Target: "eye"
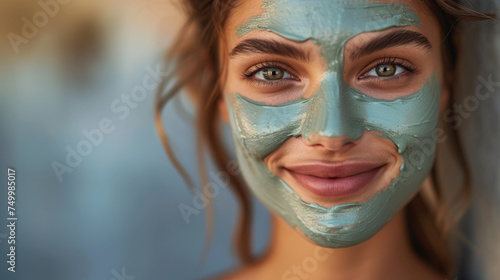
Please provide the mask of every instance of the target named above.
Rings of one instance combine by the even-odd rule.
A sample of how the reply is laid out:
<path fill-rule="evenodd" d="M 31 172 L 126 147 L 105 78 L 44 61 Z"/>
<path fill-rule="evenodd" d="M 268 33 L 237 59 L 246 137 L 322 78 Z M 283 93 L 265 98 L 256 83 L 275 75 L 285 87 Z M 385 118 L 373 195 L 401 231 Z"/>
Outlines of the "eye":
<path fill-rule="evenodd" d="M 405 61 L 401 61 L 395 58 L 386 58 L 380 61 L 372 68 L 367 72 L 359 77 L 359 79 L 367 78 L 371 77 L 376 78 L 391 78 L 412 73 L 417 69 L 409 65 Z"/>
<path fill-rule="evenodd" d="M 378 65 L 370 70 L 369 72 L 362 76 L 365 77 L 390 77 L 398 75 L 407 70 L 403 68 L 404 67 L 394 64 L 381 64 L 383 65 Z"/>
<path fill-rule="evenodd" d="M 271 62 L 263 62 L 265 63 L 260 63 L 252 67 L 245 72 L 243 74 L 246 79 L 256 81 L 254 82 L 271 83 L 284 82 L 287 80 L 300 80 L 293 74 L 291 74 L 293 71 L 288 70 L 289 68 L 279 63 Z"/>
<path fill-rule="evenodd" d="M 265 68 L 255 73 L 254 77 L 258 79 L 273 80 L 279 80 L 285 78 L 290 78 L 291 76 L 289 73 L 282 69 L 278 68 Z"/>

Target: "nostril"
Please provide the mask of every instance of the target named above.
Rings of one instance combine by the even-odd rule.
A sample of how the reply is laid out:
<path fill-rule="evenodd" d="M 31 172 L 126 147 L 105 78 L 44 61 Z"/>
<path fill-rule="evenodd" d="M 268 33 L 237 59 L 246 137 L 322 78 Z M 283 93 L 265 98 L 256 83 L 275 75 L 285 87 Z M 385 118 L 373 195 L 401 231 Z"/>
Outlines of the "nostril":
<path fill-rule="evenodd" d="M 311 146 L 315 145 L 315 144 L 311 138 L 310 136 L 301 136 L 301 138 L 304 144 L 308 145 L 306 146 Z"/>
<path fill-rule="evenodd" d="M 316 134 L 310 134 L 312 135 L 303 136 L 302 138 L 304 143 L 309 146 L 321 145 L 321 142 L 318 135 Z"/>
<path fill-rule="evenodd" d="M 325 149 L 333 151 L 337 151 L 353 145 L 353 143 L 350 143 L 349 139 L 351 139 L 347 136 L 339 136 L 341 137 L 336 136 L 332 137 L 328 136 L 322 136 L 317 134 L 313 134 L 306 137 L 302 137 L 303 140 L 306 145 L 311 146 L 323 146 Z"/>

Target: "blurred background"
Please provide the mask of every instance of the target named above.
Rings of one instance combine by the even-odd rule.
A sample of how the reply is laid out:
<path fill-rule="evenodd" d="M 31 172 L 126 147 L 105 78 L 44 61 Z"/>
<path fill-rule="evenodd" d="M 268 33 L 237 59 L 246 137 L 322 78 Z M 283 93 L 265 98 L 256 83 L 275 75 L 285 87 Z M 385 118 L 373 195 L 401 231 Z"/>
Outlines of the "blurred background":
<path fill-rule="evenodd" d="M 0 168 L 0 221 L 0 279 L 89 279 L 93 280 L 200 279 L 232 269 L 238 264 L 231 250 L 232 231 L 237 220 L 237 203 L 227 188 L 221 188 L 215 199 L 215 232 L 212 246 L 205 263 L 200 263 L 205 236 L 205 215 L 167 158 L 154 128 L 153 111 L 154 93 L 162 74 L 163 54 L 183 21 L 177 2 L 166 0 L 40 0 L 0 0 Z M 491 98 L 464 120 L 462 134 L 467 144 L 476 187 L 471 210 L 467 214 L 463 230 L 477 249 L 468 251 L 461 266 L 461 279 L 500 279 L 500 224 L 498 216 L 500 212 L 500 116 L 500 86 L 493 88 Z M 461 63 L 463 76 L 460 80 L 463 98 L 473 93 L 480 76 L 500 82 L 500 24 L 478 23 L 464 29 L 463 50 L 469 58 Z M 192 109 L 184 96 L 180 94 L 167 108 L 163 116 L 167 131 L 171 136 L 175 152 L 193 178 L 197 178 Z M 8 249 L 7 168 L 16 169 L 16 273 L 7 272 Z M 255 200 L 254 250 L 259 253 L 267 246 L 269 231 L 269 212 Z M 499 13 L 500 0 L 474 3 L 479 10 Z M 180 209 L 200 210 L 185 216 Z"/>
<path fill-rule="evenodd" d="M 0 13 L 1 54 L 0 75 L 0 155 L 2 188 L 0 192 L 0 279 L 89 279 L 93 280 L 198 279 L 229 270 L 237 264 L 229 245 L 239 209 L 228 189 L 222 188 L 215 198 L 216 212 L 214 241 L 206 262 L 202 265 L 201 260 L 205 236 L 205 213 L 198 210 L 191 194 L 167 158 L 154 128 L 153 109 L 155 91 L 162 74 L 163 54 L 184 19 L 174 1 L 164 0 L 129 0 L 121 1 L 71 0 L 13 1 L 1 0 Z M 165 111 L 164 120 L 168 133 L 172 134 L 174 150 L 189 173 L 197 179 L 192 108 L 181 95 Z M 7 272 L 8 235 L 7 220 L 7 167 L 16 169 L 16 273 Z M 265 247 L 269 228 L 268 212 L 257 203 L 256 250 Z M 200 211 L 185 219 L 180 210 L 182 204 Z M 90 135 L 94 142 L 90 142 L 86 135 Z"/>

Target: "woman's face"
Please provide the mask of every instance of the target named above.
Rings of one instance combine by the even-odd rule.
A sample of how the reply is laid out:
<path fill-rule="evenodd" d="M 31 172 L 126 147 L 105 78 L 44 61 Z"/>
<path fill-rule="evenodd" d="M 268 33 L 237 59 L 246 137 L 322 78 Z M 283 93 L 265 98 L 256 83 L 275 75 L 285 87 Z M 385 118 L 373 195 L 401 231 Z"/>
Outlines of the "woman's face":
<path fill-rule="evenodd" d="M 265 0 L 261 1 L 243 1 L 233 11 L 225 28 L 225 45 L 228 64 L 223 113 L 230 122 L 237 156 L 247 184 L 261 201 L 314 242 L 324 247 L 345 247 L 361 243 L 372 236 L 403 207 L 415 193 L 432 167 L 435 145 L 435 132 L 439 110 L 446 103 L 447 93 L 441 85 L 443 73 L 441 61 L 439 24 L 422 1 L 318 0 Z"/>

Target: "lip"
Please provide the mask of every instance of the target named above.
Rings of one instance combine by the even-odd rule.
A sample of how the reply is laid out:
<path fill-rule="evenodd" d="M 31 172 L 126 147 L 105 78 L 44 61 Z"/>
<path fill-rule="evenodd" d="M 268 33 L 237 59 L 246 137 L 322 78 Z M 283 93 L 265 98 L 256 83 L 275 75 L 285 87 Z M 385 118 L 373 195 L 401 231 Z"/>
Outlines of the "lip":
<path fill-rule="evenodd" d="M 299 184 L 312 193 L 322 197 L 338 197 L 347 196 L 355 193 L 367 186 L 386 164 L 361 162 L 338 162 L 336 163 L 315 163 L 292 166 L 285 168 Z"/>

